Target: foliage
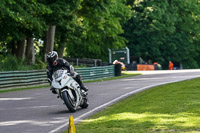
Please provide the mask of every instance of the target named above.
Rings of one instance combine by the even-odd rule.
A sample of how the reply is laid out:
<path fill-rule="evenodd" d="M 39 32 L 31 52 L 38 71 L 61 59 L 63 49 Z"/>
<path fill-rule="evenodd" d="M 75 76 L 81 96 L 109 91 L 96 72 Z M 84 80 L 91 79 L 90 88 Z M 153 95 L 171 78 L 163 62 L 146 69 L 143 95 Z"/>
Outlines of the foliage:
<path fill-rule="evenodd" d="M 130 50 L 131 57 L 141 57 L 147 61 L 149 60 L 159 62 L 162 66 L 167 67 L 169 60 L 175 61 L 181 63 L 184 68 L 198 68 L 200 64 L 199 60 L 200 56 L 200 28 L 199 24 L 200 20 L 200 5 L 199 0 L 160 0 L 159 2 L 156 0 L 77 0 L 61 0 L 57 1 L 53 0 L 20 0 L 16 1 L 12 0 L 1 0 L 0 7 L 0 55 L 6 56 L 10 54 L 15 55 L 24 47 L 19 42 L 27 38 L 34 38 L 34 40 L 41 40 L 45 42 L 46 32 L 49 26 L 56 25 L 55 45 L 54 50 L 57 50 L 61 56 L 64 55 L 69 57 L 88 58 L 98 58 L 105 61 L 108 60 L 108 48 L 112 49 L 116 49 L 128 46 Z M 45 48 L 43 43 L 35 48 L 37 52 L 36 57 L 40 60 L 44 54 Z"/>
<path fill-rule="evenodd" d="M 5 56 L 7 57 L 1 56 L 0 57 L 0 71 L 7 71 L 22 70 L 31 70 L 40 69 L 44 69 L 46 68 L 46 64 L 42 62 L 42 61 L 38 59 L 36 60 L 36 64 L 32 65 L 27 65 L 25 60 L 23 61 L 14 56 L 10 55 Z"/>
<path fill-rule="evenodd" d="M 186 68 L 198 68 L 198 60 L 196 60 L 199 55 L 199 35 L 200 28 L 199 24 L 200 16 L 200 6 L 197 0 L 184 0 L 186 1 L 178 0 L 163 0 L 159 2 L 155 0 L 148 1 L 146 0 L 143 1 L 135 0 L 134 4 L 130 5 L 132 8 L 132 18 L 123 26 L 125 30 L 125 34 L 123 36 L 129 41 L 126 45 L 130 48 L 131 56 L 136 56 L 141 57 L 147 61 L 148 60 L 156 61 L 167 66 L 169 60 L 180 62 Z"/>
<path fill-rule="evenodd" d="M 45 24 L 42 17 L 40 16 L 43 14 L 49 13 L 51 11 L 46 6 L 37 2 L 37 0 L 20 0 L 16 1 L 12 0 L 2 0 L 0 6 L 0 28 L 2 29 L 0 33 L 0 40 L 2 41 L 6 41 L 8 42 L 12 40 L 20 40 L 25 37 L 27 36 L 31 36 L 34 34 L 35 36 L 40 35 L 42 34 L 44 29 L 45 29 Z"/>
<path fill-rule="evenodd" d="M 84 31 L 81 33 L 83 34 L 81 40 L 82 42 L 78 44 L 71 44 L 69 47 L 68 53 L 73 56 L 75 57 L 79 56 L 83 57 L 87 57 L 100 58 L 106 60 L 107 58 L 108 52 L 108 48 L 115 48 L 124 47 L 126 40 L 122 37 L 118 35 L 123 33 L 123 30 L 121 26 L 121 23 L 123 23 L 129 15 L 129 10 L 128 6 L 125 5 L 123 0 L 97 0 L 93 1 L 89 0 L 85 0 L 81 3 L 81 7 L 78 13 L 81 19 Z M 76 48 L 81 48 L 82 49 L 78 49 Z"/>
<path fill-rule="evenodd" d="M 9 55 L 5 58 L 4 59 L 2 55 L 0 60 L 1 62 L 0 61 L 1 68 L 0 66 L 1 69 L 6 71 L 9 70 L 14 70 L 15 68 L 18 69 L 18 64 L 22 64 L 22 62 L 18 59 L 17 58 L 10 55 Z"/>

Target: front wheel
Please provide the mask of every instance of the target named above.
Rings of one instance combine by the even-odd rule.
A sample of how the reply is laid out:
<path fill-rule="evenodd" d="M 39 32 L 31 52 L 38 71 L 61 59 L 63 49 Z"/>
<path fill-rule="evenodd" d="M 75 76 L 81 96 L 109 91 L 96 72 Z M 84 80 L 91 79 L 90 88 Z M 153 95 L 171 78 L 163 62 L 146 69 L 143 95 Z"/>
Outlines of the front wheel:
<path fill-rule="evenodd" d="M 74 106 L 76 106 L 75 101 L 72 101 L 74 100 L 70 98 L 69 94 L 65 91 L 63 91 L 62 94 L 63 100 L 65 104 L 69 110 L 71 112 L 75 112 L 76 111 L 76 107 Z"/>

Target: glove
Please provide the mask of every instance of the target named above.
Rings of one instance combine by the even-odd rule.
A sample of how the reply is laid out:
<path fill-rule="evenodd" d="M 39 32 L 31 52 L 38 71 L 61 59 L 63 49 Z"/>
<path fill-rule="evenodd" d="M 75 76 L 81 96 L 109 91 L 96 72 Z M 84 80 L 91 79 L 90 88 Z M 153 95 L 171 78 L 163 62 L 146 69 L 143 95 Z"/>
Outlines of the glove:
<path fill-rule="evenodd" d="M 75 74 L 74 68 L 71 64 L 70 66 L 70 73 L 72 77 L 75 77 L 76 73 Z"/>

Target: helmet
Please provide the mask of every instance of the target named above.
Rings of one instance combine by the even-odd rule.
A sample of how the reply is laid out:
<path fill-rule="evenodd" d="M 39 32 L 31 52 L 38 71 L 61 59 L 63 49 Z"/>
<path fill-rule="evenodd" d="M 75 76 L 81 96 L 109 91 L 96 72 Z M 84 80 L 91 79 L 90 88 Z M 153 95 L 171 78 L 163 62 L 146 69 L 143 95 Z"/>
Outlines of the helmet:
<path fill-rule="evenodd" d="M 58 60 L 58 55 L 56 51 L 52 51 L 48 53 L 47 56 L 47 61 L 49 65 L 52 65 L 57 58 Z"/>

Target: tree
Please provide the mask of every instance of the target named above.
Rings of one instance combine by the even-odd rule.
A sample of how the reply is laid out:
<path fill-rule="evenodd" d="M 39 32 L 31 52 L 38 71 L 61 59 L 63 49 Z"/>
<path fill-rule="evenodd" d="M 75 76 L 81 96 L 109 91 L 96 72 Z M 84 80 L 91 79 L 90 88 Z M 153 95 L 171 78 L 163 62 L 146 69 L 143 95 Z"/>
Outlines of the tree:
<path fill-rule="evenodd" d="M 72 51 L 67 51 L 71 56 L 76 57 L 87 57 L 100 58 L 104 60 L 109 60 L 107 59 L 108 53 L 108 48 L 112 48 L 112 49 L 116 48 L 125 47 L 125 43 L 127 41 L 122 37 L 119 35 L 123 33 L 123 30 L 121 26 L 121 25 L 129 16 L 129 11 L 130 11 L 128 6 L 126 6 L 123 0 L 95 0 L 93 1 L 89 0 L 85 0 L 81 3 L 81 7 L 78 13 L 79 13 L 80 18 L 81 18 L 84 31 L 83 30 L 81 41 L 83 42 L 77 44 L 69 45 L 69 49 Z M 80 48 L 82 49 L 78 49 L 78 47 Z"/>
<path fill-rule="evenodd" d="M 47 24 L 49 27 L 48 31 L 46 32 L 45 41 L 45 50 L 44 59 L 46 59 L 46 55 L 51 51 L 54 49 L 54 39 L 56 31 L 56 26 L 65 27 L 66 22 L 65 18 L 69 16 L 69 15 L 73 13 L 73 11 L 77 9 L 79 5 L 80 1 L 81 0 L 61 0 L 57 1 L 53 0 L 47 0 L 49 1 L 42 0 L 42 1 L 46 6 L 50 7 L 50 8 L 52 12 L 51 13 L 44 16 Z M 64 34 L 66 33 L 61 33 Z"/>
<path fill-rule="evenodd" d="M 12 0 L 2 0 L 0 5 L 1 9 L 0 14 L 0 28 L 2 29 L 0 33 L 0 41 L 7 45 L 7 49 L 13 49 L 10 51 L 14 51 L 11 53 L 15 55 L 19 58 L 23 58 L 24 52 L 22 51 L 25 51 L 25 46 L 24 42 L 26 37 L 32 37 L 41 36 L 41 35 L 46 27 L 41 15 L 45 14 L 49 12 L 49 9 L 42 4 L 40 3 L 36 0 L 28 1 L 30 0 L 20 0 L 16 1 Z M 35 56 L 34 54 L 31 56 Z"/>
<path fill-rule="evenodd" d="M 199 30 L 200 26 L 198 25 L 199 21 L 199 5 L 197 0 L 184 0 L 186 1 L 178 0 L 163 0 L 159 2 L 155 0 L 150 1 L 146 0 L 143 1 L 135 0 L 131 6 L 132 8 L 132 17 L 124 26 L 125 34 L 123 35 L 128 41 L 127 45 L 130 49 L 132 57 L 141 57 L 146 60 L 150 60 L 159 62 L 167 67 L 169 59 L 175 61 L 182 63 L 186 68 L 186 62 L 194 62 L 189 67 L 197 67 L 197 63 L 193 60 L 198 56 L 197 52 L 194 48 L 194 44 L 198 42 L 199 38 Z M 127 2 L 130 4 L 131 0 Z"/>
<path fill-rule="evenodd" d="M 66 20 L 65 24 L 59 25 L 57 27 L 56 43 L 60 45 L 57 46 L 57 52 L 58 50 L 59 57 L 63 57 L 63 55 L 66 50 L 70 51 L 74 51 L 72 50 L 68 47 L 71 43 L 71 45 L 77 44 L 80 44 L 81 42 L 81 38 L 83 30 L 83 27 L 81 25 L 80 19 L 78 18 L 76 14 L 72 14 L 70 15 L 66 18 Z M 80 47 L 79 49 L 81 49 Z"/>
<path fill-rule="evenodd" d="M 35 64 L 35 55 L 34 42 L 33 38 L 27 38 L 27 42 L 26 55 L 27 63 L 31 65 L 34 64 Z"/>

